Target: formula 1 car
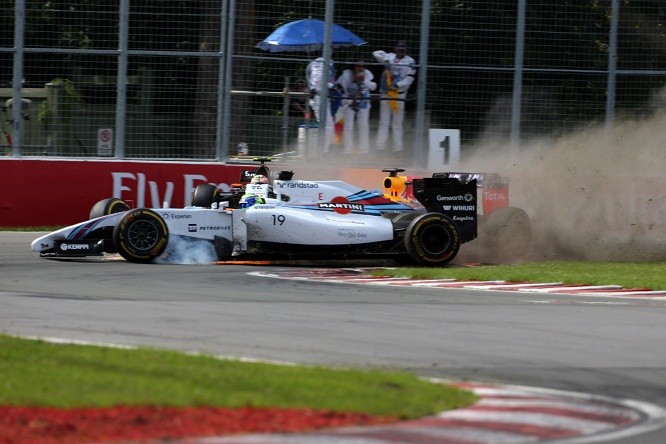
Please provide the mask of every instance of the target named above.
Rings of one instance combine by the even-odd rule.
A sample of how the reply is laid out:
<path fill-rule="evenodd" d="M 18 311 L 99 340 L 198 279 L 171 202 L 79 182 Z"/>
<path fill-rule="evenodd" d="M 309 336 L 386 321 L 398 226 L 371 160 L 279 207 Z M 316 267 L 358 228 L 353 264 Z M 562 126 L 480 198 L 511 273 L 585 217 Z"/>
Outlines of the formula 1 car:
<path fill-rule="evenodd" d="M 482 202 L 477 216 L 478 232 L 478 238 L 475 244 L 482 254 L 495 260 L 503 260 L 518 259 L 526 255 L 530 250 L 532 239 L 531 221 L 526 212 L 520 208 L 509 206 L 509 179 L 497 173 L 473 173 L 447 172 L 433 174 L 434 178 L 441 177 L 456 178 L 465 184 L 475 179 L 477 186 L 477 200 Z M 392 200 L 418 209 L 420 203 L 414 195 L 414 184 L 419 178 L 415 176 L 398 175 L 405 169 L 384 169 L 390 176 L 384 179 L 384 196 Z M 448 211 L 446 204 L 442 211 Z"/>
<path fill-rule="evenodd" d="M 390 199 L 378 191 L 371 192 L 339 180 L 323 181 L 294 180 L 292 171 L 282 171 L 272 183 L 267 180 L 238 186 L 230 192 L 222 193 L 212 184 L 203 184 L 196 187 L 191 206 L 183 208 L 130 208 L 118 198 L 103 199 L 91 209 L 90 220 L 61 229 L 32 241 L 32 249 L 44 256 L 85 256 L 116 252 L 130 262 L 149 263 L 164 254 L 171 240 L 177 237 L 211 243 L 219 260 L 238 258 L 328 258 L 332 259 L 382 257 L 428 266 L 444 265 L 455 258 L 462 244 L 473 240 L 477 235 L 477 214 L 476 179 L 448 177 L 414 178 L 411 182 L 412 195 L 418 206 Z M 267 159 L 257 159 L 262 162 L 255 172 L 258 178 L 270 178 L 270 173 L 264 163 Z"/>

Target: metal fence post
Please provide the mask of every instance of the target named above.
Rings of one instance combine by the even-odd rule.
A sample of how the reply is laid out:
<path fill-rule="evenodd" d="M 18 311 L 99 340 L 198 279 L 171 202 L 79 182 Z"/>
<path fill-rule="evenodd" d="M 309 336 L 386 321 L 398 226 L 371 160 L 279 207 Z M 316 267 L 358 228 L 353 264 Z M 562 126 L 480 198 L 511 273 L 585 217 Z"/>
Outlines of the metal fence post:
<path fill-rule="evenodd" d="M 119 19 L 119 37 L 118 60 L 116 105 L 115 134 L 115 158 L 122 159 L 126 158 L 125 147 L 126 107 L 127 72 L 128 64 L 129 20 L 130 4 L 130 0 L 121 0 L 120 4 Z"/>
<path fill-rule="evenodd" d="M 614 117 L 614 113 L 616 92 L 617 48 L 618 30 L 620 7 L 619 0 L 612 0 L 612 5 L 609 42 L 608 65 L 607 95 L 606 98 L 605 123 L 607 129 L 611 127 Z"/>
<path fill-rule="evenodd" d="M 430 20 L 430 8 L 431 4 L 430 0 L 423 0 L 422 4 L 421 25 L 421 33 L 419 59 L 417 63 L 419 67 L 417 79 L 417 104 L 415 128 L 415 143 L 413 157 L 413 164 L 417 167 L 422 168 L 426 168 L 429 147 L 423 147 L 425 124 L 424 126 L 427 69 L 427 63 Z"/>
<path fill-rule="evenodd" d="M 19 158 L 22 142 L 21 134 L 22 130 L 22 97 L 23 75 L 24 53 L 24 43 L 25 15 L 26 9 L 25 0 L 17 0 L 15 7 L 15 17 L 13 71 L 13 80 L 12 85 L 13 91 L 12 114 L 12 155 Z"/>
<path fill-rule="evenodd" d="M 314 160 L 319 160 L 323 155 L 323 147 L 331 141 L 327 137 L 327 129 L 328 109 L 330 109 L 331 104 L 329 100 L 328 88 L 327 85 L 332 54 L 331 48 L 333 24 L 334 6 L 334 0 L 326 1 L 323 51 L 324 65 L 322 69 L 322 78 L 320 92 L 321 98 L 319 114 L 320 118 L 318 133 L 318 148 Z"/>
<path fill-rule="evenodd" d="M 516 38 L 514 64 L 513 95 L 512 102 L 511 127 L 510 138 L 512 149 L 518 149 L 520 144 L 521 122 L 521 108 L 523 71 L 524 55 L 525 33 L 526 5 L 526 0 L 519 0 L 518 5 L 516 31 Z"/>
<path fill-rule="evenodd" d="M 223 132 L 223 126 L 225 122 L 225 111 L 227 101 L 231 100 L 230 94 L 226 94 L 227 89 L 226 78 L 226 60 L 229 56 L 225 45 L 227 40 L 228 14 L 228 0 L 224 0 L 220 11 L 221 19 L 220 21 L 221 25 L 219 47 L 219 57 L 218 94 L 217 107 L 215 160 L 219 162 L 225 160 L 225 153 L 228 152 L 228 142 L 224 144 L 225 136 L 228 132 Z M 227 125 L 228 128 L 228 121 L 226 121 Z"/>
<path fill-rule="evenodd" d="M 229 153 L 229 136 L 231 104 L 232 95 L 231 94 L 232 86 L 233 52 L 235 26 L 236 4 L 236 0 L 230 0 L 229 5 L 229 11 L 227 23 L 226 48 L 224 79 L 224 89 L 222 93 L 224 94 L 223 121 L 223 129 L 227 130 L 221 142 L 221 151 L 219 160 L 227 158 Z"/>

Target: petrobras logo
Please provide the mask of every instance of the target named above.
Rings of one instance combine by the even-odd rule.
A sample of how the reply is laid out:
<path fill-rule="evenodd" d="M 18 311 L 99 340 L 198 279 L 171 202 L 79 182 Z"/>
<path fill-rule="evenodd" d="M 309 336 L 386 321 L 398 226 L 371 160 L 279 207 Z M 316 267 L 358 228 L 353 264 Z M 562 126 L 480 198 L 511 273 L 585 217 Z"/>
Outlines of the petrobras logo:
<path fill-rule="evenodd" d="M 90 250 L 90 247 L 91 248 L 89 244 L 80 244 L 74 243 L 66 244 L 68 243 L 64 243 L 60 245 L 60 249 L 63 251 L 75 251 Z"/>
<path fill-rule="evenodd" d="M 197 232 L 197 225 L 195 224 L 188 224 L 188 232 Z"/>
<path fill-rule="evenodd" d="M 197 230 L 201 232 L 210 231 L 230 231 L 232 226 L 228 225 L 205 225 L 203 226 L 197 226 L 196 229 Z"/>

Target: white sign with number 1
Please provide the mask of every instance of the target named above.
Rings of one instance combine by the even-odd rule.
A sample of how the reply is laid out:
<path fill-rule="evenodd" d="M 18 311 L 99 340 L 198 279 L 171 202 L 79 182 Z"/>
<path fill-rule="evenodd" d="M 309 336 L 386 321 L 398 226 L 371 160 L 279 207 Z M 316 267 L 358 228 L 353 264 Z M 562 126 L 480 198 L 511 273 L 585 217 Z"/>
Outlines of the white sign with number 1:
<path fill-rule="evenodd" d="M 458 168 L 460 160 L 460 129 L 429 129 L 429 140 L 428 169 L 440 169 L 443 165 L 453 169 Z"/>

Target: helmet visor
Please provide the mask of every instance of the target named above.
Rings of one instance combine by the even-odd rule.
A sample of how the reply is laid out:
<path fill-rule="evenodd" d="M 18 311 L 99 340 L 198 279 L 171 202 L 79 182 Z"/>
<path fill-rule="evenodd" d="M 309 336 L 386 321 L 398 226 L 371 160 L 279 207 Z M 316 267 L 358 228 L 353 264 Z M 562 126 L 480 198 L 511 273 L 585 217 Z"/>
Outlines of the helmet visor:
<path fill-rule="evenodd" d="M 252 206 L 257 202 L 257 198 L 255 196 L 251 196 L 246 198 L 241 199 L 239 203 L 240 208 L 248 208 Z"/>

